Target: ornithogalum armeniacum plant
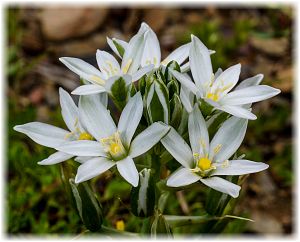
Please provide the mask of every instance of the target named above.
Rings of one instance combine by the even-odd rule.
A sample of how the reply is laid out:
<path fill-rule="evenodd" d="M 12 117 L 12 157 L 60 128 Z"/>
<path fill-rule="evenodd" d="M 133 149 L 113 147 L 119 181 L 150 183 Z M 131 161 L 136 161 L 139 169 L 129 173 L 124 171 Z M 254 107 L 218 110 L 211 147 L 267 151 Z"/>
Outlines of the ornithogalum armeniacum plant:
<path fill-rule="evenodd" d="M 262 73 L 238 83 L 242 65 L 237 64 L 223 71 L 219 68 L 215 74 L 209 57 L 213 53 L 195 36 L 191 35 L 191 41 L 175 50 L 162 61 L 159 40 L 148 24 L 142 23 L 138 33 L 127 42 L 114 38 L 107 38 L 108 44 L 121 61 L 121 63 L 110 53 L 100 50 L 96 51 L 96 58 L 99 69 L 84 61 L 73 57 L 65 57 L 59 58 L 69 69 L 79 75 L 83 84 L 71 93 L 80 96 L 78 106 L 66 91 L 60 88 L 59 92 L 62 115 L 68 130 L 37 122 L 14 126 L 15 130 L 23 133 L 39 144 L 55 149 L 55 153 L 37 164 L 44 165 L 60 164 L 64 182 L 69 189 L 71 197 L 86 228 L 93 232 L 112 232 L 130 236 L 141 234 L 150 234 L 154 237 L 160 234 L 172 236 L 172 230 L 178 226 L 197 224 L 205 233 L 214 232 L 221 232 L 230 219 L 247 219 L 233 215 L 234 211 L 235 199 L 239 196 L 244 175 L 262 171 L 269 167 L 266 163 L 244 159 L 245 154 L 239 154 L 238 150 L 245 136 L 249 119 L 257 119 L 251 108 L 253 103 L 267 99 L 279 94 L 280 90 L 260 84 L 263 78 Z M 131 185 L 130 204 L 132 214 L 143 219 L 143 226 L 134 233 L 115 230 L 102 224 L 106 217 L 103 208 L 91 189 L 89 179 L 100 179 L 102 174 L 109 170 L 112 177 L 120 176 Z M 207 189 L 205 206 L 199 206 L 201 216 L 179 216 L 175 214 L 168 215 L 164 214 L 165 207 L 172 202 L 168 196 L 173 192 L 185 189 L 187 194 L 193 187 L 203 195 Z M 119 221 L 117 228 L 123 230 L 125 221 Z M 107 98 L 112 99 L 109 106 Z M 119 110 L 112 109 L 114 104 Z"/>

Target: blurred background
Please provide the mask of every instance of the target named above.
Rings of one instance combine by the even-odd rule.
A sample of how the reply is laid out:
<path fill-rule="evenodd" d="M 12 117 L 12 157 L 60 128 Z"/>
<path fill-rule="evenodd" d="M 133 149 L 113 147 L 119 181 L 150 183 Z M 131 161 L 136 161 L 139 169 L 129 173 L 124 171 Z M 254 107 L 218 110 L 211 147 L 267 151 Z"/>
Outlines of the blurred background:
<path fill-rule="evenodd" d="M 224 233 L 237 233 L 266 235 L 270 234 L 285 235 L 294 233 L 294 216 L 295 212 L 293 184 L 295 179 L 293 165 L 292 141 L 293 105 L 294 35 L 294 8 L 288 5 L 275 5 L 256 8 L 200 6 L 166 8 L 94 7 L 71 8 L 62 6 L 40 7 L 18 6 L 5 6 L 7 45 L 6 51 L 7 109 L 7 147 L 6 220 L 6 232 L 11 235 L 32 233 L 37 234 L 79 234 L 85 230 L 76 212 L 69 202 L 62 184 L 59 165 L 47 166 L 38 166 L 37 162 L 49 156 L 53 150 L 37 145 L 23 134 L 13 131 L 13 126 L 36 120 L 64 127 L 59 105 L 58 90 L 60 86 L 70 92 L 79 85 L 79 78 L 58 61 L 58 57 L 67 56 L 82 58 L 96 66 L 95 54 L 97 49 L 110 51 L 106 41 L 106 36 L 128 40 L 138 29 L 142 21 L 147 22 L 157 34 L 160 41 L 163 57 L 180 45 L 189 42 L 191 33 L 199 37 L 208 48 L 216 51 L 212 58 L 215 70 L 219 67 L 224 69 L 236 63 L 242 63 L 241 80 L 259 73 L 264 73 L 263 84 L 268 84 L 281 89 L 282 93 L 276 97 L 254 105 L 254 112 L 259 118 L 255 121 L 250 121 L 246 137 L 240 150 L 248 159 L 267 163 L 271 166 L 267 171 L 250 175 L 244 184 L 235 214 L 253 219 L 255 223 L 233 221 L 225 228 Z M 109 172 L 90 181 L 103 205 L 106 223 L 114 228 L 117 220 L 123 220 L 127 231 L 139 231 L 141 224 L 129 211 L 129 185 Z M 203 207 L 204 186 L 199 186 L 199 190 L 189 190 L 177 193 L 169 198 L 166 214 L 181 215 L 198 215 Z M 196 225 L 189 228 L 181 228 L 176 232 L 196 233 L 200 229 Z"/>

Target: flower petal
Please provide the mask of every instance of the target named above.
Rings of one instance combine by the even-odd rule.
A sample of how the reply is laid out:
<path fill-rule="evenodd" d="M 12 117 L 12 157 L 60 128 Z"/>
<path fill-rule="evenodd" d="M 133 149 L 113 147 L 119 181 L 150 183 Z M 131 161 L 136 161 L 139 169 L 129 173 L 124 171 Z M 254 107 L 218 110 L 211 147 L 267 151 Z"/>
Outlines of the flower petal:
<path fill-rule="evenodd" d="M 140 66 L 143 54 L 145 43 L 144 35 L 146 30 L 141 27 L 140 31 L 134 36 L 133 36 L 129 42 L 124 54 L 121 66 L 122 71 L 124 74 L 129 73 L 127 74 L 132 74 L 136 72 Z"/>
<path fill-rule="evenodd" d="M 103 138 L 111 135 L 116 132 L 116 127 L 114 122 L 109 112 L 103 105 L 100 101 L 98 103 L 94 97 L 90 97 L 90 95 L 85 96 L 80 96 L 79 104 L 79 108 L 80 120 L 84 125 L 87 129 L 90 134 L 99 141 Z"/>
<path fill-rule="evenodd" d="M 229 164 L 217 166 L 217 169 L 213 171 L 212 176 L 218 175 L 243 175 L 262 171 L 268 168 L 269 166 L 270 165 L 260 162 L 256 162 L 248 160 L 232 160 L 227 162 Z"/>
<path fill-rule="evenodd" d="M 218 89 L 222 90 L 221 94 L 220 92 L 220 97 L 222 97 L 228 93 L 236 84 L 238 82 L 241 69 L 241 64 L 237 64 L 235 65 L 230 67 L 221 73 L 215 80 L 211 88 L 211 92 L 213 93 Z"/>
<path fill-rule="evenodd" d="M 139 92 L 133 96 L 128 102 L 122 112 L 119 120 L 118 127 L 118 131 L 120 131 L 122 139 L 123 142 L 129 147 L 132 138 L 141 119 L 143 111 L 143 103 L 141 94 Z"/>
<path fill-rule="evenodd" d="M 133 74 L 132 75 L 132 82 L 134 82 L 138 80 L 143 76 L 147 74 L 151 71 L 153 70 L 154 66 L 155 65 L 149 65 L 147 66 L 146 66 L 140 69 L 136 72 Z"/>
<path fill-rule="evenodd" d="M 117 168 L 122 177 L 133 186 L 136 187 L 138 186 L 139 180 L 139 175 L 133 160 L 132 158 L 128 156 L 124 159 L 117 162 Z"/>
<path fill-rule="evenodd" d="M 146 66 L 150 64 L 154 64 L 155 67 L 159 67 L 161 59 L 161 53 L 159 41 L 154 31 L 146 24 L 145 25 L 148 31 L 146 35 L 145 36 L 145 45 L 143 55 L 141 61 L 141 65 L 142 67 Z"/>
<path fill-rule="evenodd" d="M 77 173 L 75 179 L 75 183 L 80 183 L 86 181 L 99 175 L 103 173 L 108 170 L 115 165 L 115 162 L 112 161 L 106 158 L 100 157 L 95 157 L 97 158 L 93 158 L 85 162 L 78 167 Z"/>
<path fill-rule="evenodd" d="M 231 157 L 241 144 L 246 132 L 248 120 L 246 119 L 242 119 L 234 117 L 231 117 L 223 123 L 215 135 L 211 142 L 210 147 L 209 158 L 215 162 L 222 162 L 226 160 Z"/>
<path fill-rule="evenodd" d="M 174 70 L 169 69 L 169 70 L 172 74 L 181 84 L 187 88 L 193 93 L 194 93 L 196 96 L 199 91 L 195 84 L 186 76 L 188 75 L 185 75 Z"/>
<path fill-rule="evenodd" d="M 115 44 L 113 43 L 115 42 L 123 48 L 124 50 L 125 51 L 128 45 L 128 43 L 122 40 L 117 39 L 115 38 L 111 39 L 107 37 L 107 42 L 108 44 L 115 54 L 117 54 L 121 59 L 122 57 L 117 48 Z"/>
<path fill-rule="evenodd" d="M 66 142 L 58 147 L 56 149 L 63 152 L 74 155 L 75 156 L 97 156 L 106 157 L 107 155 L 105 151 L 103 150 L 102 146 L 99 142 L 95 141 L 83 140 L 77 140 L 79 141 L 74 141 Z"/>
<path fill-rule="evenodd" d="M 176 131 L 173 127 L 169 132 L 161 141 L 164 146 L 169 153 L 181 164 L 185 167 L 189 168 L 193 168 L 193 155 L 191 150 L 187 143 L 184 140 Z"/>
<path fill-rule="evenodd" d="M 179 187 L 189 185 L 196 182 L 200 180 L 200 176 L 199 176 L 192 172 L 191 171 L 189 168 L 182 167 L 178 169 L 168 178 L 167 182 L 167 186 L 174 187 Z"/>
<path fill-rule="evenodd" d="M 161 122 L 155 122 L 138 135 L 135 138 L 132 142 L 130 148 L 129 155 L 133 158 L 145 153 L 161 140 L 167 133 L 169 131 L 170 127 Z"/>
<path fill-rule="evenodd" d="M 94 158 L 96 157 L 88 156 L 78 156 L 74 158 L 74 162 L 75 161 L 79 163 L 84 163 L 89 160 L 93 158 Z"/>
<path fill-rule="evenodd" d="M 202 93 L 205 93 L 206 88 L 205 86 L 211 82 L 213 71 L 210 56 L 209 50 L 207 48 L 196 36 L 192 35 L 191 37 L 192 41 L 191 46 L 189 53 L 189 59 L 191 71 L 195 82 L 197 87 L 201 90 Z"/>
<path fill-rule="evenodd" d="M 241 188 L 241 187 L 237 185 L 219 177 L 209 177 L 211 178 L 200 179 L 201 182 L 217 191 L 227 194 L 228 194 L 234 198 L 236 198 L 239 196 L 239 192 Z"/>
<path fill-rule="evenodd" d="M 54 126 L 38 122 L 32 122 L 21 125 L 14 126 L 14 130 L 25 134 L 29 137 L 34 141 L 39 144 L 47 147 L 54 148 L 58 146 L 62 143 L 66 141 L 65 137 L 70 133 L 65 130 Z"/>
<path fill-rule="evenodd" d="M 243 107 L 239 106 L 224 105 L 221 107 L 217 107 L 217 109 L 221 110 L 230 114 L 237 117 L 247 119 L 253 120 L 257 119 L 256 115 L 255 115 L 250 111 L 247 109 Z"/>
<path fill-rule="evenodd" d="M 204 155 L 208 154 L 209 148 L 209 138 L 206 123 L 198 107 L 198 104 L 196 104 L 192 112 L 189 116 L 188 125 L 189 138 L 191 145 L 193 153 L 199 153 L 200 155 Z"/>
<path fill-rule="evenodd" d="M 96 94 L 101 93 L 106 91 L 104 87 L 99 85 L 92 84 L 88 84 L 86 85 L 82 85 L 78 87 L 74 90 L 73 89 L 72 94 L 77 95 L 85 95 Z"/>
<path fill-rule="evenodd" d="M 67 160 L 72 158 L 74 156 L 63 152 L 57 151 L 59 152 L 56 152 L 51 155 L 47 158 L 37 163 L 40 165 L 51 165 L 55 164 L 60 163 Z"/>
<path fill-rule="evenodd" d="M 65 124 L 66 124 L 70 131 L 75 131 L 76 127 L 75 126 L 76 122 L 78 122 L 79 117 L 79 113 L 78 108 L 75 104 L 72 98 L 64 89 L 60 87 L 59 90 L 59 94 L 61 109 L 62 116 L 64 120 Z"/>
<path fill-rule="evenodd" d="M 103 75 L 104 75 L 106 79 L 113 76 L 121 74 L 120 73 L 120 66 L 115 57 L 105 51 L 97 50 L 96 55 L 96 57 L 97 63 Z"/>
<path fill-rule="evenodd" d="M 260 84 L 264 76 L 262 74 L 258 74 L 258 75 L 248 78 L 243 81 L 236 86 L 234 90 L 237 90 L 252 86 L 255 86 Z"/>
<path fill-rule="evenodd" d="M 104 79 L 104 75 L 97 69 L 93 66 L 86 62 L 82 60 L 77 58 L 67 57 L 62 57 L 58 59 L 64 64 L 72 71 L 77 74 L 82 78 L 95 84 L 99 84 L 97 80 L 100 79 Z M 99 81 L 102 83 L 103 81 L 104 80 Z"/>
<path fill-rule="evenodd" d="M 280 93 L 280 90 L 266 85 L 260 85 L 256 86 L 252 86 L 237 90 L 233 91 L 225 96 L 224 97 L 221 101 L 222 104 L 227 105 L 239 105 L 251 103 L 261 101 L 272 97 Z"/>
<path fill-rule="evenodd" d="M 180 97 L 181 101 L 184 107 L 188 113 L 192 112 L 194 103 L 193 102 L 194 98 L 194 94 L 190 92 L 190 90 L 184 86 L 182 85 L 181 84 Z"/>
<path fill-rule="evenodd" d="M 186 60 L 189 54 L 189 51 L 191 44 L 190 42 L 179 47 L 169 54 L 162 62 L 165 66 L 170 62 L 173 61 L 175 61 L 180 65 Z"/>

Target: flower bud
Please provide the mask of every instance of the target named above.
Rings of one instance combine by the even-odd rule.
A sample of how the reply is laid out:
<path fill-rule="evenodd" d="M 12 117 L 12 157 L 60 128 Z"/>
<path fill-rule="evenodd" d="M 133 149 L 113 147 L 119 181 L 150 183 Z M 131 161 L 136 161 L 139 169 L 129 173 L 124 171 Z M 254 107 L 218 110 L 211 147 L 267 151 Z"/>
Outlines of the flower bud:
<path fill-rule="evenodd" d="M 138 217 L 148 217 L 152 215 L 154 211 L 155 199 L 155 186 L 153 178 L 151 173 L 151 169 L 146 169 L 145 167 L 139 174 L 139 184 L 137 187 L 133 187 L 131 191 L 131 209 L 133 214 Z"/>

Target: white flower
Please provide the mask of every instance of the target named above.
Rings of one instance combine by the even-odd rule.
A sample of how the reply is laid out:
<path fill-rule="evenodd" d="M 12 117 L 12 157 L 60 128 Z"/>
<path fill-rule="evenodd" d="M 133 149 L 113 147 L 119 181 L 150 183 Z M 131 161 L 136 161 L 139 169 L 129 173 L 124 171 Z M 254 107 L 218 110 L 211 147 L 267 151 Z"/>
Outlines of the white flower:
<path fill-rule="evenodd" d="M 176 61 L 181 67 L 181 71 L 184 72 L 188 71 L 190 69 L 189 62 L 183 64 L 188 57 L 190 47 L 190 43 L 185 44 L 179 47 L 172 52 L 161 62 L 161 53 L 159 41 L 156 34 L 146 23 L 142 23 L 140 29 L 146 31 L 145 40 L 145 46 L 143 54 L 141 61 L 141 66 L 144 67 L 153 64 L 155 68 L 159 68 L 161 64 L 165 68 L 170 61 Z M 108 43 L 112 49 L 117 55 L 121 57 L 116 47 L 111 39 L 107 38 Z M 117 42 L 120 45 L 126 50 L 128 44 L 124 41 L 113 38 L 113 40 Z M 210 55 L 216 52 L 214 51 L 210 51 Z"/>
<path fill-rule="evenodd" d="M 82 124 L 79 119 L 79 112 L 78 108 L 69 94 L 62 88 L 60 88 L 59 91 L 62 116 L 69 131 L 50 125 L 39 122 L 33 122 L 22 125 L 18 125 L 14 127 L 14 130 L 25 134 L 38 144 L 55 149 L 62 144 L 70 141 L 77 140 L 89 140 L 93 139 L 93 138 Z M 41 161 L 37 164 L 44 165 L 50 165 L 59 163 L 69 159 L 74 156 L 72 155 L 59 151 Z M 92 95 L 91 97 L 95 102 L 102 103 L 106 106 L 107 104 L 107 95 Z"/>
<path fill-rule="evenodd" d="M 187 88 L 197 96 L 197 98 L 202 98 L 216 109 L 224 111 L 238 117 L 250 119 L 256 119 L 256 117 L 249 109 L 248 104 L 264 100 L 272 97 L 280 93 L 280 90 L 266 85 L 259 85 L 254 81 L 250 81 L 241 85 L 239 89 L 236 89 L 230 92 L 235 86 L 239 78 L 241 68 L 240 64 L 235 65 L 223 71 L 220 68 L 214 75 L 213 73 L 211 61 L 209 52 L 205 45 L 196 37 L 192 35 L 192 39 L 189 57 L 192 75 L 195 82 L 192 82 L 188 76 L 172 70 L 172 74 Z M 256 79 L 262 78 L 262 75 L 256 77 Z"/>
<path fill-rule="evenodd" d="M 61 57 L 59 60 L 67 66 L 71 70 L 90 83 L 85 85 L 80 86 L 73 91 L 72 94 L 81 95 L 86 95 L 105 92 L 110 93 L 111 87 L 115 81 L 121 77 L 124 79 L 127 85 L 139 79 L 144 75 L 152 70 L 154 66 L 152 65 L 148 65 L 140 69 L 139 69 L 144 48 L 145 43 L 144 36 L 146 31 L 144 29 L 140 29 L 136 35 L 132 37 L 128 44 L 127 43 L 121 66 L 114 56 L 104 51 L 97 50 L 96 57 L 97 63 L 100 70 L 80 59 L 69 57 Z"/>
<path fill-rule="evenodd" d="M 189 115 L 188 126 L 191 149 L 188 145 L 178 133 L 172 128 L 168 134 L 161 140 L 162 143 L 169 152 L 182 166 L 168 178 L 167 185 L 173 187 L 178 187 L 188 185 L 200 181 L 204 184 L 218 191 L 228 194 L 233 197 L 237 197 L 241 187 L 217 176 L 219 175 L 242 175 L 261 171 L 267 169 L 268 165 L 264 163 L 245 160 L 228 160 L 240 146 L 245 134 L 247 126 L 247 119 L 241 119 L 236 117 L 232 117 L 225 121 L 215 135 L 210 143 L 209 137 L 205 121 L 196 104 L 194 108 Z"/>
<path fill-rule="evenodd" d="M 69 142 L 58 147 L 57 149 L 63 152 L 73 155 L 83 157 L 95 156 L 90 159 L 80 159 L 81 165 L 79 166 L 75 180 L 76 183 L 82 182 L 92 178 L 102 173 L 116 165 L 119 172 L 124 179 L 134 186 L 138 186 L 139 177 L 138 172 L 132 159 L 146 152 L 156 144 L 169 130 L 168 126 L 159 122 L 154 123 L 138 135 L 131 141 L 142 116 L 143 110 L 143 104 L 141 94 L 137 93 L 134 97 L 131 98 L 122 112 L 119 121 L 117 128 L 107 109 L 102 105 L 97 103 L 89 96 L 81 96 L 79 102 L 80 114 L 80 118 L 86 126 L 89 133 L 92 134 L 96 141 L 77 141 Z"/>

